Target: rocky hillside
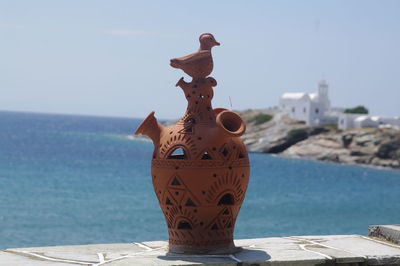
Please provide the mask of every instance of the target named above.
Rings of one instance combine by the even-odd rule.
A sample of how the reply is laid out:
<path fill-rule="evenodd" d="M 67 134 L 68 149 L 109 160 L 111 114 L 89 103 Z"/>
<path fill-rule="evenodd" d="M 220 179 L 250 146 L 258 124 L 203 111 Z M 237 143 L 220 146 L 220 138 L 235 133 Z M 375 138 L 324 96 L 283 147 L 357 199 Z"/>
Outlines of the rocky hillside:
<path fill-rule="evenodd" d="M 274 153 L 294 157 L 301 157 L 334 162 L 356 164 L 362 164 L 396 168 L 400 168 L 400 131 L 395 129 L 380 129 L 374 128 L 346 130 L 338 130 L 332 127 L 310 127 L 301 122 L 290 119 L 287 115 L 281 113 L 277 114 L 270 120 L 263 123 L 258 123 L 263 114 L 257 110 L 247 110 L 238 112 L 247 123 L 247 131 L 243 138 L 250 151 L 255 152 Z"/>

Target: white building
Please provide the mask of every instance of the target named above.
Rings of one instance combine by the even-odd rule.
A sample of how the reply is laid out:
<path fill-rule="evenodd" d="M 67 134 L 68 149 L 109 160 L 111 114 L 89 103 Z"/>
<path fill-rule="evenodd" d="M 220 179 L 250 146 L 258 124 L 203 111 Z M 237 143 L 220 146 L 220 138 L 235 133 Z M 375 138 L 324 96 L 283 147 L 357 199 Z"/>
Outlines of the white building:
<path fill-rule="evenodd" d="M 356 114 L 342 113 L 343 114 L 339 114 L 338 123 L 338 128 L 341 129 L 348 129 L 355 128 L 354 122 L 356 118 L 357 118 L 361 116 L 360 114 Z"/>
<path fill-rule="evenodd" d="M 400 117 L 391 117 L 393 118 L 386 117 L 374 116 L 363 114 L 351 114 L 343 113 L 339 115 L 338 124 L 338 128 L 343 129 L 362 128 L 385 127 L 393 127 L 400 128 Z"/>
<path fill-rule="evenodd" d="M 308 125 L 316 125 L 337 124 L 337 115 L 331 114 L 331 106 L 328 93 L 329 91 L 329 87 L 325 80 L 322 80 L 319 84 L 317 93 L 285 93 L 281 96 L 279 104 L 280 109 L 287 113 L 293 119 L 304 121 Z"/>
<path fill-rule="evenodd" d="M 365 128 L 374 127 L 387 127 L 400 128 L 400 117 L 386 117 L 374 116 L 363 114 L 356 114 L 344 113 L 345 108 L 337 108 L 331 107 L 329 96 L 329 87 L 326 81 L 323 80 L 318 83 L 318 89 L 317 93 L 306 93 L 302 92 L 290 93 L 284 93 L 280 98 L 278 109 L 288 114 L 290 118 L 297 120 L 303 121 L 308 125 L 312 126 L 325 125 L 337 125 L 339 129 Z"/>

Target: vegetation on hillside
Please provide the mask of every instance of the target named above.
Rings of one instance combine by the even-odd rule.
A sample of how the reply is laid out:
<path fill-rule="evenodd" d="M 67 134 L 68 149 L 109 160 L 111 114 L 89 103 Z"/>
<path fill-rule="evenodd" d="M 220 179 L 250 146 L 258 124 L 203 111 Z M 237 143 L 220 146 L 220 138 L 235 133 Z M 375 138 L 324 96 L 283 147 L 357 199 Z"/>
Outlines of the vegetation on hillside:
<path fill-rule="evenodd" d="M 345 109 L 344 113 L 357 114 L 368 114 L 369 112 L 369 110 L 365 107 L 361 105 L 359 106 L 355 106 L 357 107 Z"/>
<path fill-rule="evenodd" d="M 265 123 L 269 121 L 273 118 L 273 115 L 267 114 L 261 114 L 263 113 L 259 114 L 255 117 L 255 125 L 259 125 Z"/>

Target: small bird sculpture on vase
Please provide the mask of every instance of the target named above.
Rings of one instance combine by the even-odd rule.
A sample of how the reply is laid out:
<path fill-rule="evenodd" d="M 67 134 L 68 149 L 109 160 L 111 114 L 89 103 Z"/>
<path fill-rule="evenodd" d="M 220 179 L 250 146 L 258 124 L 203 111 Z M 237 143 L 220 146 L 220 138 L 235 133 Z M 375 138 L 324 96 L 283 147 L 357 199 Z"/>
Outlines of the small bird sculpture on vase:
<path fill-rule="evenodd" d="M 199 39 L 200 43 L 200 47 L 198 51 L 183 57 L 171 59 L 170 64 L 172 67 L 180 69 L 190 76 L 195 79 L 200 78 L 204 78 L 211 74 L 213 67 L 213 61 L 211 51 L 212 47 L 221 45 L 216 41 L 213 35 L 209 33 L 205 33 L 200 35 Z"/>

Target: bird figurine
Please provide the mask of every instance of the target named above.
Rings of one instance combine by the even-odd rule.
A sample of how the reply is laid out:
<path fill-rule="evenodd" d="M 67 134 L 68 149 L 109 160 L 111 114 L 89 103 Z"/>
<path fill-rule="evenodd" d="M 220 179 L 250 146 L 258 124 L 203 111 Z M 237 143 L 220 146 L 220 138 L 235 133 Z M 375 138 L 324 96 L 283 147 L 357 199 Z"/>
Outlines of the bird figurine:
<path fill-rule="evenodd" d="M 198 51 L 183 57 L 171 59 L 170 64 L 172 67 L 180 69 L 190 76 L 194 79 L 203 78 L 207 77 L 212 72 L 213 68 L 213 63 L 211 51 L 212 47 L 221 45 L 215 40 L 214 36 L 210 33 L 202 33 L 199 38 L 200 43 L 200 47 Z"/>

